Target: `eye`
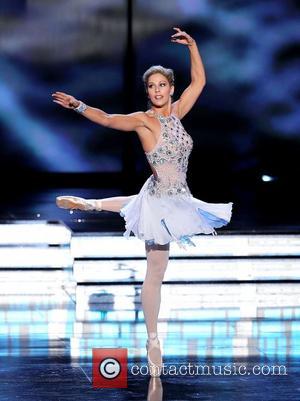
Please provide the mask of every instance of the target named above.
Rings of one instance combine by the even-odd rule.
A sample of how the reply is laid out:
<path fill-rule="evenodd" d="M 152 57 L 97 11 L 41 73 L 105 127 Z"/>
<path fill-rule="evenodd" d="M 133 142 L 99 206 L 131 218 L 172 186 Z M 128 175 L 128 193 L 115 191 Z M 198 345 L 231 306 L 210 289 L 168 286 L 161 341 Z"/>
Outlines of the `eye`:
<path fill-rule="evenodd" d="M 163 86 L 166 86 L 166 83 L 162 83 L 159 85 Z"/>

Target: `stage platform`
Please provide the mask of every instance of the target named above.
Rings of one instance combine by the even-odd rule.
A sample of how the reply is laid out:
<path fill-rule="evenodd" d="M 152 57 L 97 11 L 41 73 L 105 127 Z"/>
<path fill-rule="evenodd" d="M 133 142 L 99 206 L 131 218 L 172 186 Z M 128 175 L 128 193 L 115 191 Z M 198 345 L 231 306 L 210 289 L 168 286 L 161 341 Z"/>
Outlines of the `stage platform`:
<path fill-rule="evenodd" d="M 227 400 L 299 400 L 298 380 L 300 368 L 300 235 L 294 230 L 266 231 L 220 230 L 217 236 L 200 235 L 195 237 L 195 247 L 180 248 L 175 244 L 171 245 L 170 260 L 162 288 L 162 300 L 158 328 L 162 346 L 166 371 L 159 379 L 151 379 L 146 372 L 146 333 L 140 299 L 140 292 L 146 269 L 144 244 L 135 238 L 124 239 L 121 231 L 85 231 L 80 227 L 82 217 L 75 212 L 68 217 L 73 220 L 73 226 L 62 220 L 44 220 L 37 216 L 32 219 L 3 219 L 0 223 L 0 279 L 1 324 L 0 329 L 1 359 L 0 400 L 95 400 L 100 398 L 107 400 Z M 94 389 L 92 385 L 92 348 L 126 348 L 128 353 L 128 387 L 117 389 Z M 189 365 L 206 367 L 210 372 L 182 374 L 171 372 L 170 368 L 176 369 Z M 134 366 L 144 367 L 144 373 L 133 374 Z M 231 374 L 223 373 L 226 366 L 231 368 Z M 87 220 L 96 218 L 93 214 L 84 216 Z"/>

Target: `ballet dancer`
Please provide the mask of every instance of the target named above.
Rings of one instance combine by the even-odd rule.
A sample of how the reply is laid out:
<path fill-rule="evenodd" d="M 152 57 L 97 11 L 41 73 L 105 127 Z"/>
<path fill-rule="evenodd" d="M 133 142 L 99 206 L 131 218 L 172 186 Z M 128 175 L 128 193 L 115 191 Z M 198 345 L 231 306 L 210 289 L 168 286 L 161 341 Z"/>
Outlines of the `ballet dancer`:
<path fill-rule="evenodd" d="M 139 138 L 147 160 L 153 173 L 146 181 L 138 194 L 127 196 L 120 196 L 101 199 L 87 199 L 75 196 L 58 196 L 55 201 L 58 207 L 68 209 L 88 210 L 117 212 L 124 218 L 126 230 L 123 235 L 128 238 L 131 233 L 145 242 L 147 269 L 141 292 L 141 300 L 148 337 L 146 347 L 150 375 L 156 377 L 161 375 L 162 367 L 162 354 L 157 329 L 157 325 L 161 301 L 161 286 L 168 263 L 169 257 L 170 242 L 175 242 L 180 246 L 193 245 L 192 236 L 198 234 L 216 234 L 215 228 L 226 225 L 231 219 L 232 203 L 208 203 L 193 197 L 187 184 L 186 177 L 189 156 L 193 146 L 193 140 L 183 127 L 181 120 L 191 109 L 200 95 L 206 83 L 205 71 L 196 42 L 189 34 L 177 27 L 171 38 L 172 43 L 186 46 L 190 56 L 190 82 L 177 101 L 173 101 L 174 85 L 174 74 L 172 69 L 157 65 L 152 66 L 143 74 L 143 80 L 150 107 L 145 111 L 139 111 L 129 114 L 109 114 L 100 109 L 89 106 L 69 94 L 58 92 L 52 93 L 53 101 L 65 108 L 74 110 L 97 124 L 120 131 L 135 131 Z"/>

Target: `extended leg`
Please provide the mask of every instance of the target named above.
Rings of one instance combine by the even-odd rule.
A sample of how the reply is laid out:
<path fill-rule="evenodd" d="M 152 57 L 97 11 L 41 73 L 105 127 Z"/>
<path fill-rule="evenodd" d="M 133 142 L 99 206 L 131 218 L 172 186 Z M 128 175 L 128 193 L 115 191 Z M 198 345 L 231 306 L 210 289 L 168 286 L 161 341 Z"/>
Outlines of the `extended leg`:
<path fill-rule="evenodd" d="M 101 199 L 102 209 L 103 210 L 115 212 L 120 212 L 120 209 L 132 199 L 137 195 L 132 195 L 130 196 L 120 196 L 107 198 Z"/>
<path fill-rule="evenodd" d="M 56 203 L 58 207 L 66 209 L 93 210 L 97 210 L 99 211 L 103 210 L 115 212 L 120 212 L 120 209 L 132 199 L 137 195 L 132 195 L 130 196 L 120 196 L 101 199 L 87 199 L 79 197 L 73 196 L 60 196 L 56 198 Z"/>

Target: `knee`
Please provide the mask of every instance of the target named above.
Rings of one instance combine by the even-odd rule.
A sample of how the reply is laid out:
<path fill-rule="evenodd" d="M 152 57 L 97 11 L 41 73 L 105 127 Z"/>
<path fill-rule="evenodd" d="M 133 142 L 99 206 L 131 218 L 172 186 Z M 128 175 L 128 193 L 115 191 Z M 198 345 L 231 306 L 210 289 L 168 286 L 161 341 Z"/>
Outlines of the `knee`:
<path fill-rule="evenodd" d="M 162 282 L 167 268 L 167 262 L 163 263 L 159 262 L 161 263 L 150 263 L 152 264 L 148 265 L 147 270 L 146 279 L 150 280 L 154 283 L 158 283 L 158 284 Z"/>
<path fill-rule="evenodd" d="M 164 277 L 165 271 L 166 271 L 169 259 L 169 245 L 161 245 L 162 249 L 147 249 L 147 266 L 146 279 L 151 281 L 154 283 L 158 284 L 162 282 Z"/>

